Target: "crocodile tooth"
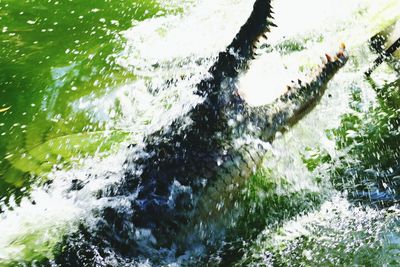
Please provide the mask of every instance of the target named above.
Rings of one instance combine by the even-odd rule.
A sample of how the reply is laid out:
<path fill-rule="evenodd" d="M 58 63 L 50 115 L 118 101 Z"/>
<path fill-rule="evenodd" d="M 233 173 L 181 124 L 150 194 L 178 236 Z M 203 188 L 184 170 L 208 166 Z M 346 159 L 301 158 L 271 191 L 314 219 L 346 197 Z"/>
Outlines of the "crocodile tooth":
<path fill-rule="evenodd" d="M 267 23 L 269 24 L 269 26 L 273 27 L 277 27 L 277 25 L 275 23 L 271 22 Z"/>
<path fill-rule="evenodd" d="M 325 56 L 328 62 L 333 62 L 332 59 L 332 58 L 329 54 L 325 54 Z"/>

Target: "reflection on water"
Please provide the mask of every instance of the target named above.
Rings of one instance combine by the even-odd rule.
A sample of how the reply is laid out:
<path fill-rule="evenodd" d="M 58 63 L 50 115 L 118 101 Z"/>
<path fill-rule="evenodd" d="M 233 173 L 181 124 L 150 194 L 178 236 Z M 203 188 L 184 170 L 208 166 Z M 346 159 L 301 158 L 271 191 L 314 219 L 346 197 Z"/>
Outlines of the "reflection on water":
<path fill-rule="evenodd" d="M 169 12 L 175 12 L 171 4 L 159 4 L 152 0 L 140 1 L 98 1 L 94 2 L 80 1 L 17 1 L 7 0 L 0 3 L 0 44 L 0 108 L 11 107 L 8 111 L 0 114 L 0 130 L 1 134 L 0 151 L 0 198 L 25 191 L 36 178 L 32 177 L 50 170 L 55 163 L 60 163 L 69 159 L 56 150 L 41 149 L 40 154 L 35 149 L 51 139 L 72 134 L 92 132 L 102 130 L 103 126 L 97 123 L 84 113 L 76 114 L 69 104 L 79 98 L 89 94 L 93 96 L 100 95 L 119 84 L 128 80 L 134 79 L 134 75 L 115 64 L 115 56 L 122 48 L 120 31 L 130 28 L 133 21 L 141 21 L 154 16 L 161 16 Z"/>

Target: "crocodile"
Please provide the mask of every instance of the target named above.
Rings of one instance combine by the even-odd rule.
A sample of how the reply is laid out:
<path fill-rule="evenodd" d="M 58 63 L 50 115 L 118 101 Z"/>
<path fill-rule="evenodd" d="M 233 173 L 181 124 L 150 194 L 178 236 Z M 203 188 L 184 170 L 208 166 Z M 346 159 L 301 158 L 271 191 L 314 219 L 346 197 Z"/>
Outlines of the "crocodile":
<path fill-rule="evenodd" d="M 256 0 L 250 16 L 226 49 L 218 54 L 216 61 L 209 70 L 209 75 L 197 84 L 195 93 L 203 100 L 185 114 L 175 119 L 168 125 L 145 137 L 141 144 L 131 145 L 129 154 L 123 166 L 123 175 L 119 184 L 100 191 L 97 198 L 120 197 L 124 203 L 123 207 L 116 205 L 96 211 L 97 220 L 95 229 L 83 225 L 75 232 L 64 237 L 55 255 L 54 263 L 63 266 L 107 266 L 113 262 L 119 266 L 128 265 L 141 260 L 162 264 L 155 259 L 163 252 L 182 244 L 189 246 L 193 241 L 190 237 L 193 229 L 200 233 L 206 231 L 203 221 L 211 221 L 215 225 L 229 219 L 234 220 L 232 212 L 235 208 L 235 195 L 262 163 L 270 143 L 278 132 L 283 132 L 305 115 L 318 101 L 324 93 L 327 83 L 333 76 L 347 61 L 347 53 L 343 45 L 338 53 L 332 56 L 327 55 L 325 61 L 315 75 L 307 82 L 300 80 L 284 89 L 282 94 L 274 101 L 262 106 L 250 106 L 238 91 L 237 85 L 239 74 L 245 72 L 256 55 L 255 46 L 260 38 L 266 38 L 271 28 L 276 26 L 273 22 L 273 12 L 270 0 Z"/>

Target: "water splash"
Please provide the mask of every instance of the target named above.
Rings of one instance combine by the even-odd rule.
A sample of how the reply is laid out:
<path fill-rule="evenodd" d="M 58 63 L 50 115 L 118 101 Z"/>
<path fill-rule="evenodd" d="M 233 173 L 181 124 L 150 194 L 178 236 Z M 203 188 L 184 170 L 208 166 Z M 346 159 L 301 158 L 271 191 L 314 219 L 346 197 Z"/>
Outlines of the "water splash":
<path fill-rule="evenodd" d="M 169 123 L 171 119 L 188 110 L 200 100 L 191 94 L 196 83 L 203 78 L 219 51 L 225 48 L 248 15 L 253 4 L 248 1 L 231 0 L 217 1 L 205 0 L 200 2 L 183 15 L 172 15 L 151 19 L 138 23 L 124 34 L 127 41 L 125 50 L 118 55 L 118 63 L 138 76 L 135 81 L 117 88 L 109 88 L 109 94 L 102 97 L 86 96 L 71 104 L 75 109 L 91 113 L 93 120 L 105 122 L 107 130 L 120 129 L 136 133 L 141 136 Z M 330 84 L 327 94 L 313 113 L 287 133 L 276 140 L 265 164 L 265 168 L 273 170 L 273 175 L 285 177 L 291 186 L 278 188 L 283 195 L 304 190 L 326 193 L 314 180 L 314 175 L 305 168 L 300 156 L 307 147 L 319 147 L 328 152 L 332 158 L 338 157 L 333 141 L 326 138 L 325 129 L 338 127 L 340 116 L 348 111 L 349 94 L 352 86 L 368 88 L 362 81 L 359 69 L 367 64 L 372 56 L 362 46 L 372 31 L 370 27 L 364 28 L 369 24 L 368 17 L 376 5 L 371 1 L 331 1 L 325 4 L 312 0 L 300 3 L 285 1 L 276 1 L 276 22 L 279 26 L 271 34 L 269 43 L 273 50 L 270 54 L 262 56 L 253 63 L 256 74 L 245 77 L 252 88 L 256 84 L 266 84 L 266 92 L 271 87 L 278 88 L 301 72 L 301 67 L 314 66 L 318 63 L 311 60 L 327 50 L 335 49 L 340 42 L 348 40 L 350 51 L 356 54 L 351 65 Z M 23 200 L 20 205 L 11 205 L 2 215 L 0 222 L 0 262 L 27 261 L 42 257 L 51 257 L 52 249 L 64 233 L 73 231 L 80 220 L 92 224 L 91 211 L 112 204 L 96 199 L 96 193 L 111 184 L 118 183 L 127 153 L 122 143 L 121 151 L 106 158 L 97 157 L 85 159 L 71 170 L 54 170 L 50 175 L 52 183 L 49 187 L 34 189 L 29 198 Z M 284 231 L 291 232 L 290 225 L 297 224 L 302 228 L 296 230 L 296 236 L 312 233 L 304 226 L 309 222 L 317 225 L 321 222 L 328 223 L 327 229 L 334 228 L 333 219 L 340 224 L 340 217 L 349 221 L 354 214 L 366 219 L 373 216 L 378 222 L 382 217 L 381 213 L 370 211 L 366 212 L 353 208 L 344 199 L 336 199 L 325 204 L 321 210 L 296 221 L 290 221 L 283 227 Z M 273 83 L 259 73 L 270 73 L 270 69 L 275 67 L 273 62 L 280 61 L 279 83 Z M 303 45 L 300 52 L 294 52 L 287 44 L 294 41 Z M 84 189 L 77 191 L 70 189 L 75 182 L 86 183 Z M 275 234 L 274 244 L 289 242 Z M 373 99 L 372 90 L 365 89 L 364 95 Z M 193 255 L 202 255 L 199 247 L 193 249 Z M 332 219 L 331 209 L 339 210 Z M 326 175 L 323 165 L 317 171 Z M 142 137 L 132 137 L 137 143 Z M 171 256 L 169 262 L 179 261 Z M 284 66 L 296 66 L 288 70 Z M 304 249 L 303 254 L 308 257 L 308 252 Z M 287 57 L 278 54 L 287 52 Z M 364 226 L 355 221 L 354 225 Z M 167 85 L 166 80 L 174 81 Z M 265 237 L 266 233 L 259 235 Z"/>
<path fill-rule="evenodd" d="M 245 259 L 242 264 L 251 262 L 252 267 L 258 264 L 275 265 L 290 265 L 294 263 L 303 265 L 351 265 L 355 264 L 364 265 L 375 265 L 396 264 L 400 258 L 397 249 L 399 245 L 398 216 L 399 212 L 397 208 L 379 211 L 368 207 L 355 207 L 341 196 L 335 196 L 332 200 L 328 201 L 317 211 L 299 217 L 286 223 L 277 231 L 265 230 L 260 236 L 250 258 Z M 265 239 L 266 235 L 270 237 Z"/>

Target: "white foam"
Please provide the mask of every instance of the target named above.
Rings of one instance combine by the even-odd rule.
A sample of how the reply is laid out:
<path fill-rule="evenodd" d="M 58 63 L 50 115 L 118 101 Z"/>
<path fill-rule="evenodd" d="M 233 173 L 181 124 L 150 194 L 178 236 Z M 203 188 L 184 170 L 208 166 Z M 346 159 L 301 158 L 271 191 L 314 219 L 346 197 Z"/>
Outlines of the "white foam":
<path fill-rule="evenodd" d="M 160 64 L 174 60 L 184 59 L 191 56 L 198 58 L 207 58 L 223 50 L 230 43 L 242 24 L 247 19 L 251 12 L 253 3 L 251 1 L 229 0 L 218 1 L 206 0 L 198 1 L 197 5 L 182 17 L 172 16 L 151 19 L 139 24 L 123 34 L 128 41 L 125 51 L 121 55 L 120 63 L 124 66 L 132 66 L 136 69 L 145 69 L 154 64 Z"/>

